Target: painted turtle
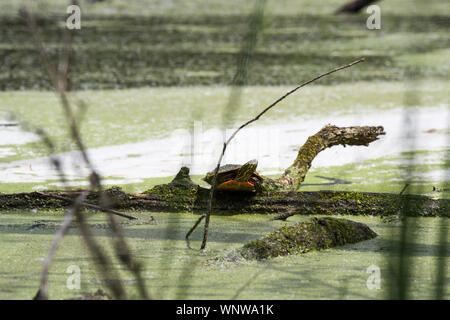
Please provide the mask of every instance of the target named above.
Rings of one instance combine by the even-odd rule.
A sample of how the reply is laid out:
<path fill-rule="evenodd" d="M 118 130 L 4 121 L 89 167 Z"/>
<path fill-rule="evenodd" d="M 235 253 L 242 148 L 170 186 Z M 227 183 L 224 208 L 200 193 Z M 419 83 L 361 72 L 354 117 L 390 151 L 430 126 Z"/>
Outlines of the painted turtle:
<path fill-rule="evenodd" d="M 255 171 L 258 163 L 257 160 L 251 160 L 243 165 L 229 164 L 220 167 L 217 176 L 217 190 L 234 191 L 248 192 L 261 191 L 261 183 L 264 179 L 259 175 Z M 214 171 L 207 173 L 203 180 L 212 185 L 214 175 Z"/>

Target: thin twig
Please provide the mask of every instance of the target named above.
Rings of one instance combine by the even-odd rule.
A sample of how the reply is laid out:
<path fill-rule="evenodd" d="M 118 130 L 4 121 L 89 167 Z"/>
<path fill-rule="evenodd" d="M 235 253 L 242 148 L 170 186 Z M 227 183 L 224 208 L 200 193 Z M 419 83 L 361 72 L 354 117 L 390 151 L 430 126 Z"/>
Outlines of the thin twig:
<path fill-rule="evenodd" d="M 72 38 L 70 34 L 66 34 L 64 38 L 64 56 L 57 69 L 51 62 L 45 50 L 35 22 L 32 16 L 25 9 L 21 9 L 21 13 L 25 18 L 31 32 L 34 41 L 43 61 L 44 66 L 50 78 L 55 89 L 59 95 L 66 119 L 69 125 L 71 137 L 75 142 L 82 156 L 84 162 L 91 171 L 90 178 L 90 191 L 98 190 L 101 196 L 103 193 L 100 181 L 100 177 L 97 173 L 89 158 L 81 138 L 76 119 L 66 95 L 68 81 L 69 59 Z M 114 271 L 110 266 L 112 265 L 107 256 L 93 238 L 88 225 L 84 222 L 84 218 L 79 209 L 85 197 L 78 197 L 80 201 L 72 206 L 72 211 L 68 212 L 66 219 L 59 231 L 45 263 L 40 289 L 35 298 L 47 298 L 46 292 L 48 271 L 53 255 L 67 228 L 67 221 L 71 221 L 73 214 L 77 216 L 81 233 L 87 245 L 93 256 L 97 258 L 102 268 L 100 270 L 109 280 L 108 285 L 116 298 L 125 298 L 126 294 L 122 285 L 116 277 Z M 109 222 L 115 236 L 120 246 L 120 250 L 116 249 L 116 253 L 123 263 L 125 262 L 130 271 L 135 275 L 141 296 L 145 299 L 149 299 L 140 271 L 140 265 L 134 261 L 131 252 L 126 245 L 125 239 L 120 231 L 120 227 L 115 221 L 110 210 L 104 210 L 109 213 Z M 58 161 L 52 161 L 53 164 L 57 166 L 57 169 L 61 169 Z M 101 197 L 103 205 L 106 201 Z M 46 142 L 52 149 L 53 145 Z M 65 33 L 70 33 L 67 29 Z M 106 205 L 102 206 L 106 209 Z"/>
<path fill-rule="evenodd" d="M 56 235 L 56 236 L 48 253 L 43 265 L 43 269 L 41 275 L 41 280 L 39 289 L 37 293 L 34 298 L 36 300 L 47 300 L 48 296 L 47 287 L 48 275 L 52 260 L 61 241 L 70 225 L 77 210 L 79 210 L 80 205 L 85 198 L 88 192 L 86 192 L 79 195 L 75 201 L 72 207 L 68 211 L 62 224 Z"/>
<path fill-rule="evenodd" d="M 191 229 L 188 232 L 185 237 L 186 239 L 187 241 L 189 237 L 196 228 L 201 221 L 206 217 L 206 214 L 202 214 L 198 219 Z"/>
<path fill-rule="evenodd" d="M 402 195 L 406 190 L 409 186 L 409 183 L 406 183 L 399 194 L 400 195 Z"/>
<path fill-rule="evenodd" d="M 98 262 L 100 271 L 103 275 L 106 280 L 107 285 L 111 291 L 112 295 L 117 299 L 126 299 L 126 293 L 121 282 L 119 277 L 115 270 L 112 266 L 112 262 L 102 249 L 99 244 L 95 241 L 90 229 L 88 225 L 84 220 L 84 216 L 78 209 L 75 213 L 76 215 L 80 231 L 85 242 L 92 256 L 96 258 L 96 262 Z"/>
<path fill-rule="evenodd" d="M 266 0 L 262 0 L 255 2 L 255 6 L 249 22 L 249 29 L 244 39 L 243 45 L 238 60 L 236 73 L 232 82 L 232 89 L 228 105 L 225 111 L 229 109 L 236 112 L 236 109 L 239 104 L 240 96 L 242 91 L 241 88 L 246 84 L 248 76 L 248 70 L 253 53 L 256 46 L 259 31 L 262 29 L 264 10 L 266 4 Z M 208 212 L 212 212 L 212 206 L 217 178 L 217 174 L 223 157 L 227 147 L 227 143 L 224 143 L 223 149 L 217 165 L 215 169 L 214 174 L 208 207 Z M 205 214 L 205 226 L 203 239 L 201 249 L 205 248 L 207 242 L 210 214 Z M 197 221 L 200 222 L 203 218 L 203 216 Z M 235 112 L 231 112 L 232 115 Z"/>
<path fill-rule="evenodd" d="M 237 290 L 231 299 L 232 300 L 236 300 L 240 294 L 254 282 L 259 275 L 260 275 L 270 267 L 270 264 L 267 264 L 265 267 L 259 270 L 252 275 L 244 285 Z"/>
<path fill-rule="evenodd" d="M 115 240 L 116 238 L 115 248 L 117 256 L 120 260 L 131 272 L 135 274 L 137 287 L 142 298 L 146 300 L 150 299 L 149 295 L 146 288 L 144 279 L 141 273 L 142 265 L 134 259 L 122 233 L 122 231 L 119 225 L 115 220 L 113 215 L 109 215 L 110 225 L 113 231 L 116 235 Z"/>
<path fill-rule="evenodd" d="M 104 212 L 106 212 L 123 217 L 133 220 L 138 218 L 138 217 L 130 215 L 114 210 L 100 206 L 99 206 L 85 202 L 83 202 L 79 205 L 90 208 Z M 74 200 L 72 199 L 61 196 L 45 193 L 39 191 L 35 192 L 43 196 L 61 200 L 71 202 Z"/>
<path fill-rule="evenodd" d="M 79 195 L 72 205 L 72 207 L 67 211 L 65 219 L 62 224 L 46 257 L 43 264 L 43 269 L 41 273 L 41 281 L 39 289 L 34 298 L 36 300 L 44 300 L 48 299 L 48 293 L 47 286 L 49 270 L 54 256 L 58 247 L 69 227 L 78 208 L 79 203 L 84 200 L 87 192 Z M 49 137 L 43 129 L 38 128 L 35 131 L 42 139 L 49 150 L 52 164 L 58 172 L 63 185 L 67 187 L 67 180 L 64 171 L 58 158 L 53 156 L 55 148 L 53 143 Z"/>
<path fill-rule="evenodd" d="M 204 249 L 206 246 L 210 217 L 212 210 L 212 206 L 214 194 L 216 188 L 217 176 L 220 166 L 228 145 L 237 134 L 241 130 L 252 123 L 256 121 L 263 115 L 275 106 L 280 102 L 301 88 L 311 83 L 331 74 L 344 69 L 348 68 L 366 60 L 362 58 L 353 62 L 336 68 L 320 75 L 312 79 L 301 84 L 285 94 L 260 112 L 257 116 L 246 122 L 236 129 L 233 133 L 224 144 L 222 151 L 214 171 L 214 175 L 211 186 L 209 203 L 207 212 L 205 216 L 205 224 L 204 235 L 202 244 L 201 249 Z M 203 219 L 203 215 L 199 220 L 201 221 Z M 189 231 L 192 233 L 193 229 Z M 199 221 L 195 224 L 198 225 Z"/>
<path fill-rule="evenodd" d="M 299 89 L 311 83 L 320 79 L 321 78 L 329 75 L 336 72 L 350 67 L 361 62 L 365 61 L 365 57 L 346 65 L 339 67 L 327 72 L 320 75 L 310 80 L 303 83 L 290 91 L 283 96 L 278 99 L 262 111 L 254 118 L 248 121 L 243 124 L 237 129 L 234 132 L 230 137 L 225 144 L 229 144 L 230 142 L 240 130 L 252 123 L 256 121 L 263 115 L 272 108 L 280 102 Z"/>
<path fill-rule="evenodd" d="M 56 68 L 54 64 L 52 64 L 48 55 L 45 50 L 35 21 L 32 15 L 30 15 L 26 9 L 22 9 L 20 12 L 25 19 L 31 32 L 33 39 L 42 59 L 45 68 L 50 78 L 55 89 L 58 93 L 64 110 L 64 115 L 65 115 L 70 127 L 70 133 L 82 156 L 84 161 L 90 170 L 94 172 L 95 171 L 89 158 L 83 143 L 77 126 L 76 119 L 71 108 L 65 92 L 67 85 L 67 77 L 69 58 L 64 58 L 59 68 Z M 69 35 L 64 37 L 65 42 L 64 49 L 67 56 L 70 52 L 70 44 L 73 38 Z M 66 28 L 66 32 L 69 33 L 69 32 Z"/>

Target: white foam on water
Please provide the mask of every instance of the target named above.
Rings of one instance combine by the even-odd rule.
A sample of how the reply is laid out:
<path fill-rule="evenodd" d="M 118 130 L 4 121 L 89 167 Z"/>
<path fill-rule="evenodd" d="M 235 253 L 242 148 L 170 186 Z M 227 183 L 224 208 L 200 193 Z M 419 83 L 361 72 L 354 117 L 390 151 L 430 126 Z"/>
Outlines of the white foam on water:
<path fill-rule="evenodd" d="M 109 185 L 122 184 L 124 184 L 139 183 L 143 181 L 140 179 L 103 179 L 101 183 Z M 89 182 L 88 180 L 85 180 L 81 181 L 70 181 L 65 183 L 61 182 L 54 182 L 47 184 L 50 186 L 64 187 L 77 186 L 86 186 L 90 183 Z"/>
<path fill-rule="evenodd" d="M 0 146 L 11 145 L 22 145 L 27 143 L 34 142 L 40 140 L 39 136 L 33 133 L 22 130 L 20 126 L 0 126 Z M 0 157 L 2 157 L 2 154 L 0 154 Z"/>
<path fill-rule="evenodd" d="M 339 126 L 382 125 L 387 133 L 368 147 L 358 146 L 338 146 L 322 151 L 313 162 L 313 167 L 325 167 L 350 163 L 359 164 L 366 160 L 389 156 L 397 156 L 402 152 L 420 150 L 444 150 L 449 148 L 449 109 L 447 105 L 435 107 L 418 107 L 402 108 L 358 114 L 337 116 L 332 114 L 323 115 L 319 118 L 307 119 L 287 119 L 283 122 L 279 121 L 273 125 L 259 125 L 255 123 L 241 131 L 229 146 L 222 163 L 244 163 L 251 159 L 259 159 L 258 171 L 264 174 L 281 172 L 292 163 L 296 156 L 299 148 L 309 136 L 317 132 L 328 123 Z M 192 174 L 202 174 L 214 168 L 222 148 L 224 133 L 216 129 L 202 131 L 202 123 L 194 123 L 194 134 L 181 130 L 174 131 L 170 137 L 133 143 L 89 149 L 88 153 L 101 175 L 110 178 L 114 184 L 128 183 L 152 177 L 174 176 L 182 165 L 190 167 Z M 59 176 L 55 169 L 50 166 L 49 158 L 39 158 L 0 164 L 0 182 L 43 182 L 47 180 L 57 180 Z M 87 177 L 88 171 L 82 163 L 79 152 L 73 151 L 58 155 L 63 165 L 68 180 L 83 179 Z M 446 175 L 433 172 L 432 177 L 442 178 Z M 438 163 L 444 163 L 445 159 L 433 159 Z M 227 130 L 226 137 L 230 136 L 232 130 Z M 399 157 L 399 163 L 406 160 Z"/>
<path fill-rule="evenodd" d="M 13 155 L 15 154 L 13 150 L 11 149 L 13 148 L 1 147 L 0 148 L 0 159 L 4 157 Z"/>

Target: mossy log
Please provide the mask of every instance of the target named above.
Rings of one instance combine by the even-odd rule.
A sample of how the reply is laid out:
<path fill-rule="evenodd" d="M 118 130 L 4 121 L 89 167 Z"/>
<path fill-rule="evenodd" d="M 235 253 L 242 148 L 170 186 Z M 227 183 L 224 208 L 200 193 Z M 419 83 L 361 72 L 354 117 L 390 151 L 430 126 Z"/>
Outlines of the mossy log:
<path fill-rule="evenodd" d="M 316 215 L 320 214 L 331 215 L 363 215 L 386 216 L 398 214 L 402 212 L 412 216 L 439 216 L 450 217 L 450 200 L 444 199 L 433 199 L 429 197 L 417 195 L 402 195 L 382 193 L 331 191 L 325 191 L 311 192 L 283 191 L 258 194 L 246 194 L 226 192 L 217 192 L 213 208 L 213 214 L 223 214 L 262 213 L 266 214 L 288 212 L 301 215 Z M 169 183 L 157 186 L 142 194 L 134 194 L 124 193 L 119 187 L 106 190 L 113 203 L 112 208 L 122 210 L 137 210 L 204 213 L 208 206 L 209 190 L 196 185 L 188 187 Z M 74 199 L 82 190 L 72 191 L 46 191 L 45 194 L 68 198 L 68 201 L 49 197 L 37 192 L 16 194 L 0 194 L 0 210 L 5 210 L 17 208 L 24 209 L 50 209 L 67 207 L 73 203 L 69 199 Z M 98 204 L 98 193 L 92 193 L 87 200 L 90 204 Z"/>
<path fill-rule="evenodd" d="M 358 242 L 374 238 L 378 235 L 365 224 L 345 219 L 340 219 L 326 217 L 322 218 L 312 218 L 294 225 L 289 226 L 285 226 L 268 234 L 263 238 L 251 241 L 242 247 L 239 252 L 245 259 L 255 259 L 259 260 L 281 256 L 304 253 L 314 250 L 320 250 L 329 248 Z"/>

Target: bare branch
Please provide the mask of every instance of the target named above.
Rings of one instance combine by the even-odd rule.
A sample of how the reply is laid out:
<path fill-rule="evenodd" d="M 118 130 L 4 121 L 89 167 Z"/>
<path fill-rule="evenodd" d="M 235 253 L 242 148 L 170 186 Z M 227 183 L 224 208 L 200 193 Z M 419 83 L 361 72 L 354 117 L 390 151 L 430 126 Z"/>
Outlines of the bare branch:
<path fill-rule="evenodd" d="M 201 247 L 201 249 L 205 249 L 206 245 L 208 234 L 209 223 L 212 210 L 212 204 L 217 181 L 217 176 L 221 163 L 226 151 L 227 147 L 232 140 L 237 134 L 241 130 L 252 123 L 256 121 L 267 112 L 290 95 L 292 94 L 301 88 L 311 83 L 329 75 L 336 72 L 353 66 L 366 60 L 362 57 L 361 59 L 345 65 L 336 68 L 320 75 L 299 85 L 275 101 L 267 107 L 260 112 L 257 116 L 250 120 L 244 123 L 239 127 L 233 133 L 224 144 L 222 151 L 214 171 L 214 175 L 211 186 L 210 197 L 209 201 L 208 210 L 205 216 L 205 224 L 204 235 Z M 203 218 L 202 215 L 194 226 L 189 232 L 186 236 L 186 239 L 192 233 L 195 228 Z"/>
<path fill-rule="evenodd" d="M 23 8 L 20 13 L 25 19 L 31 32 L 33 39 L 42 59 L 45 68 L 57 93 L 59 94 L 62 107 L 70 128 L 70 133 L 79 150 L 82 155 L 83 160 L 91 172 L 89 179 L 90 185 L 90 191 L 98 190 L 102 196 L 101 207 L 95 206 L 96 209 L 101 208 L 109 214 L 109 222 L 119 246 L 116 246 L 116 253 L 120 259 L 130 270 L 135 275 L 141 295 L 144 299 L 149 299 L 140 271 L 140 265 L 135 262 L 129 249 L 121 232 L 120 226 L 116 223 L 112 214 L 118 214 L 124 217 L 124 214 L 111 210 L 107 206 L 108 201 L 103 193 L 100 178 L 89 158 L 78 128 L 77 121 L 66 95 L 67 85 L 67 76 L 69 68 L 69 59 L 72 38 L 69 31 L 65 29 L 63 57 L 60 62 L 57 68 L 52 64 L 45 50 L 35 22 L 32 16 Z M 93 206 L 83 203 L 86 196 L 83 194 L 78 197 L 68 214 L 57 235 L 45 261 L 42 275 L 40 288 L 35 298 L 38 299 L 47 299 L 47 285 L 48 271 L 54 254 L 58 246 L 74 215 L 76 215 L 81 233 L 88 247 L 92 254 L 100 263 L 102 273 L 108 277 L 108 285 L 117 299 L 125 298 L 126 294 L 124 289 L 119 279 L 117 279 L 113 268 L 109 267 L 112 265 L 107 256 L 96 242 L 93 237 L 88 226 L 84 221 L 84 217 L 80 212 L 80 206 Z M 48 138 L 46 143 L 50 150 L 54 151 L 53 145 Z M 58 169 L 62 171 L 58 161 L 52 162 Z M 134 217 L 126 215 L 129 218 Z"/>
<path fill-rule="evenodd" d="M 73 205 L 68 211 L 64 220 L 60 228 L 57 233 L 52 245 L 44 261 L 43 268 L 41 275 L 40 287 L 34 299 L 37 300 L 47 300 L 48 298 L 47 286 L 48 276 L 49 271 L 54 254 L 55 254 L 60 243 L 72 221 L 74 216 L 79 209 L 82 202 L 86 197 L 87 192 L 86 192 L 79 195 L 75 201 Z"/>
<path fill-rule="evenodd" d="M 136 216 L 129 215 L 118 211 L 103 207 L 88 203 L 83 201 L 79 206 L 91 208 L 97 210 L 110 213 L 116 215 L 127 218 L 131 220 L 138 219 Z M 70 202 L 73 201 L 72 199 L 48 193 L 37 191 L 37 193 L 46 197 L 48 197 L 61 200 Z"/>
<path fill-rule="evenodd" d="M 299 89 L 311 83 L 331 74 L 344 69 L 348 68 L 361 62 L 365 62 L 365 57 L 346 65 L 338 67 L 332 70 L 322 74 L 312 79 L 301 84 L 295 88 L 288 92 L 286 94 L 275 101 L 261 112 L 255 117 L 241 125 L 238 129 L 236 129 L 227 141 L 225 145 L 228 145 L 238 132 L 245 127 L 254 122 L 280 102 Z"/>

